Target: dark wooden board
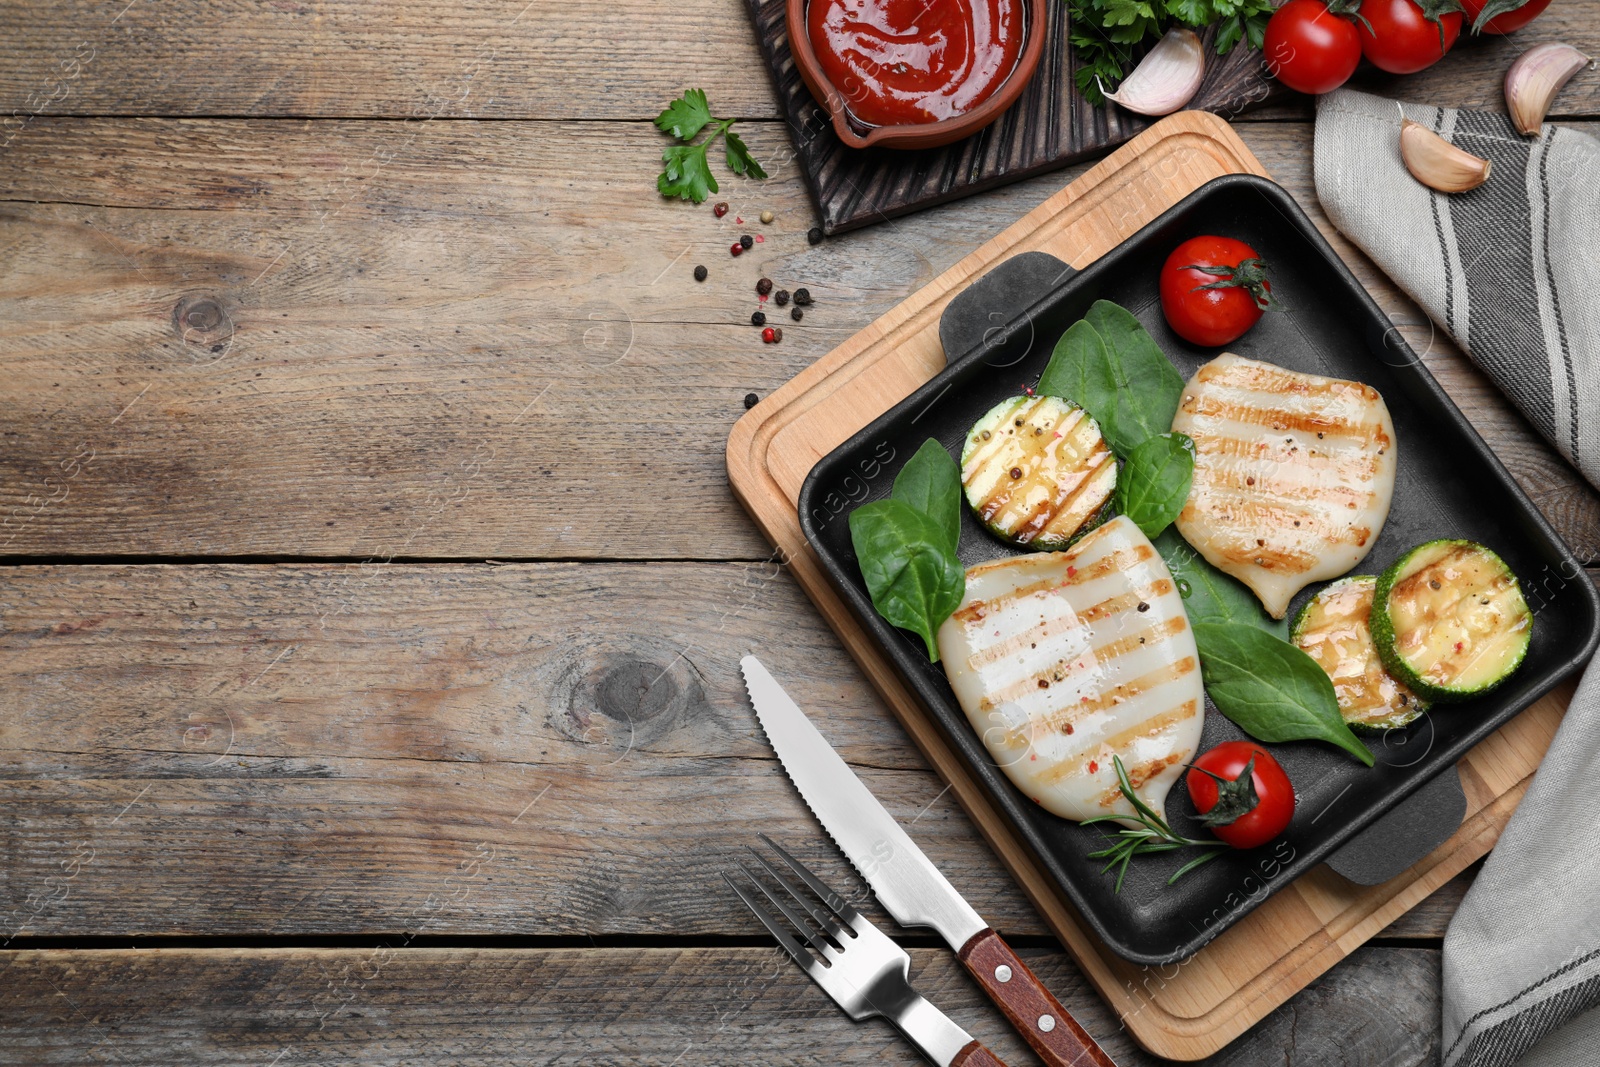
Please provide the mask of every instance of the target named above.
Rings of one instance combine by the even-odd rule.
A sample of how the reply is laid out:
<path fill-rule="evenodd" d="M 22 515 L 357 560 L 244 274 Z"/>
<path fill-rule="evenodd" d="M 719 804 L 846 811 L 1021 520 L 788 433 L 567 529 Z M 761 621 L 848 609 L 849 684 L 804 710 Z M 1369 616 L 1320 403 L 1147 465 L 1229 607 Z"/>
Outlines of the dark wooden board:
<path fill-rule="evenodd" d="M 795 67 L 788 44 L 784 0 L 747 0 L 761 50 L 769 69 L 824 231 L 831 234 L 858 228 L 1086 159 L 1125 142 L 1151 122 L 1114 105 L 1092 107 L 1074 87 L 1076 56 L 1068 44 L 1066 4 L 1051 0 L 1044 48 L 1039 67 L 1018 102 L 990 126 L 966 139 L 941 148 L 914 151 L 849 149 L 832 130 L 828 114 L 814 100 Z M 1230 115 L 1282 93 L 1263 73 L 1259 52 L 1241 46 L 1219 60 L 1211 50 L 1212 31 L 1206 34 L 1209 71 L 1191 107 Z"/>

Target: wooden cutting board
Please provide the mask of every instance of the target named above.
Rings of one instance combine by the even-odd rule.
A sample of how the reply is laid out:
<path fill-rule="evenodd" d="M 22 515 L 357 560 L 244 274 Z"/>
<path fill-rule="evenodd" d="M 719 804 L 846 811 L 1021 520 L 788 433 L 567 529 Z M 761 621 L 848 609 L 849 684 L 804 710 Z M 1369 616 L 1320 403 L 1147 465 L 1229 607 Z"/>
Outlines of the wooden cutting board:
<path fill-rule="evenodd" d="M 944 367 L 937 326 L 946 302 L 998 263 L 1017 253 L 1039 249 L 1082 269 L 1202 183 L 1227 172 L 1267 173 L 1226 122 L 1209 114 L 1187 111 L 1157 123 L 766 398 L 736 423 L 727 445 L 731 486 L 798 581 L 1060 939 L 1139 1043 L 1157 1055 L 1189 1061 L 1213 1054 L 1489 850 L 1524 792 L 1573 693 L 1569 683 L 1542 699 L 1469 753 L 1458 765 L 1468 806 L 1464 822 L 1452 838 L 1402 874 L 1376 887 L 1357 887 L 1323 865 L 1281 890 L 1189 960 L 1164 967 L 1135 966 L 1113 955 L 1086 931 L 953 750 L 833 589 L 800 533 L 795 503 L 803 480 L 815 462 Z"/>

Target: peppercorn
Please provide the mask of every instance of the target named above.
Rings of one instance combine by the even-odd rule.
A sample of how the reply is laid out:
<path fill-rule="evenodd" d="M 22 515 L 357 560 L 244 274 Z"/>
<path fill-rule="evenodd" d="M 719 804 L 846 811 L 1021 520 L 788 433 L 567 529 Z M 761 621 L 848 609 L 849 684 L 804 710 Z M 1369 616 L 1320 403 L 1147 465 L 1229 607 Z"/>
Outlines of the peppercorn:
<path fill-rule="evenodd" d="M 810 306 L 813 301 L 808 289 L 803 287 L 795 290 L 793 294 L 793 299 L 796 305 L 803 306 Z"/>
<path fill-rule="evenodd" d="M 808 232 L 807 237 L 808 243 L 813 246 L 821 243 L 823 239 L 823 231 L 818 227 L 812 227 Z"/>
<path fill-rule="evenodd" d="M 790 313 L 793 320 L 797 322 L 802 320 L 804 313 L 802 307 L 797 306 L 792 308 Z"/>
<path fill-rule="evenodd" d="M 758 310 L 752 314 L 750 322 L 755 326 L 760 327 L 766 325 L 766 317 L 764 312 Z"/>
<path fill-rule="evenodd" d="M 773 343 L 778 343 L 782 341 L 783 333 L 781 328 L 773 328 Z"/>
<path fill-rule="evenodd" d="M 766 296 L 772 291 L 773 283 L 771 278 L 761 277 L 756 284 L 756 290 L 759 295 Z"/>
<path fill-rule="evenodd" d="M 780 307 L 786 306 L 789 303 L 790 295 L 789 291 L 780 289 L 773 294 L 773 299 L 776 305 Z"/>
<path fill-rule="evenodd" d="M 773 222 L 775 216 L 771 210 L 765 210 L 761 212 L 760 217 L 761 222 L 765 224 L 769 224 Z"/>
<path fill-rule="evenodd" d="M 744 247 L 741 243 L 735 242 L 730 247 L 730 254 L 736 257 L 742 254 Z"/>
<path fill-rule="evenodd" d="M 739 239 L 739 243 L 743 248 L 747 250 L 754 246 L 754 238 L 748 234 L 742 234 Z"/>
<path fill-rule="evenodd" d="M 708 276 L 708 270 L 706 266 L 702 265 L 697 265 L 694 269 L 694 277 L 697 282 L 704 282 Z"/>
<path fill-rule="evenodd" d="M 777 339 L 777 332 L 775 327 L 767 327 L 762 332 L 762 339 L 764 343 L 775 343 Z"/>
<path fill-rule="evenodd" d="M 726 202 L 717 202 L 713 209 L 715 217 L 720 218 L 727 214 L 730 205 Z"/>
<path fill-rule="evenodd" d="M 747 411 L 752 408 L 760 401 L 757 393 L 751 392 L 744 397 L 744 406 Z"/>

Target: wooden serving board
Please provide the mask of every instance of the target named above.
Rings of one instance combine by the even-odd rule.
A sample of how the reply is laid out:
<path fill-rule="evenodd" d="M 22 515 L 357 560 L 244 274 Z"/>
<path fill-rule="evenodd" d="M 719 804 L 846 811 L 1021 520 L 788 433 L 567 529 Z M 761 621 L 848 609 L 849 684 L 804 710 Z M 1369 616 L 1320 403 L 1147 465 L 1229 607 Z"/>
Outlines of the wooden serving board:
<path fill-rule="evenodd" d="M 1458 765 L 1468 808 L 1460 829 L 1440 847 L 1400 875 L 1376 887 L 1356 886 L 1322 865 L 1281 890 L 1193 957 L 1166 967 L 1138 966 L 1116 957 L 1086 931 L 928 716 L 833 589 L 804 540 L 795 510 L 800 485 L 815 462 L 944 367 L 938 323 L 946 302 L 1001 261 L 1020 252 L 1039 249 L 1082 269 L 1205 181 L 1230 172 L 1266 173 L 1226 122 L 1210 114 L 1186 111 L 1157 123 L 766 398 L 736 424 L 726 447 L 730 481 L 736 494 L 916 743 L 1084 971 L 1139 1043 L 1158 1056 L 1195 1060 L 1222 1048 L 1490 849 L 1521 798 L 1573 693 L 1570 682 L 1548 695 L 1474 749 Z"/>
<path fill-rule="evenodd" d="M 830 234 L 860 227 L 1086 159 L 1127 141 L 1151 121 L 1114 105 L 1091 106 L 1075 87 L 1076 55 L 1067 40 L 1067 4 L 1049 3 L 1045 45 L 1037 70 L 1019 100 L 990 126 L 953 145 L 923 150 L 857 150 L 846 147 L 833 131 L 828 113 L 813 100 L 792 59 L 787 35 L 785 0 L 746 0 L 763 57 L 771 73 L 823 229 Z M 1242 45 L 1221 58 L 1213 52 L 1214 27 L 1204 33 L 1208 60 L 1205 77 L 1190 106 L 1229 115 L 1282 95 L 1285 90 L 1265 74 L 1259 51 Z"/>

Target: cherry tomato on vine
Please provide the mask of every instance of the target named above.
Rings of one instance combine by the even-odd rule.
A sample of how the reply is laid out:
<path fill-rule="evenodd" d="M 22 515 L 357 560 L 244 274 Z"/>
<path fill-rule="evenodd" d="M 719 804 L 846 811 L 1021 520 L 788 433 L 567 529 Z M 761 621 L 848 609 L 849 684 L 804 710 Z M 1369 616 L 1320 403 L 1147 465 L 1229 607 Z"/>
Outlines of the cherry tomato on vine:
<path fill-rule="evenodd" d="M 1271 16 L 1265 31 L 1263 51 L 1269 73 L 1288 87 L 1307 94 L 1323 94 L 1338 88 L 1353 74 L 1361 58 L 1361 42 L 1355 23 L 1331 10 L 1323 0 L 1289 0 Z"/>
<path fill-rule="evenodd" d="M 1389 73 L 1408 74 L 1422 70 L 1439 61 L 1455 43 L 1461 32 L 1464 17 L 1459 10 L 1440 11 L 1455 0 L 1424 0 L 1425 6 L 1419 6 L 1416 0 L 1364 0 L 1359 12 L 1367 24 L 1358 29 L 1363 55 L 1376 66 Z"/>
<path fill-rule="evenodd" d="M 1240 241 L 1220 236 L 1199 236 L 1183 242 L 1170 254 L 1160 272 L 1159 287 L 1163 312 L 1169 325 L 1178 335 L 1196 345 L 1214 347 L 1232 342 L 1249 330 L 1273 302 L 1264 264 L 1254 249 Z"/>
<path fill-rule="evenodd" d="M 1485 34 L 1500 35 L 1512 33 L 1537 18 L 1549 5 L 1552 0 L 1529 0 L 1521 5 L 1493 16 L 1485 23 L 1480 32 Z M 1461 0 L 1466 24 L 1473 26 L 1490 0 Z"/>
<path fill-rule="evenodd" d="M 1292 821 L 1295 805 L 1294 791 L 1288 777 L 1276 760 L 1260 746 L 1246 740 L 1221 743 L 1195 759 L 1186 779 L 1189 795 L 1210 831 L 1232 847 L 1243 849 L 1255 848 L 1279 837 Z"/>

